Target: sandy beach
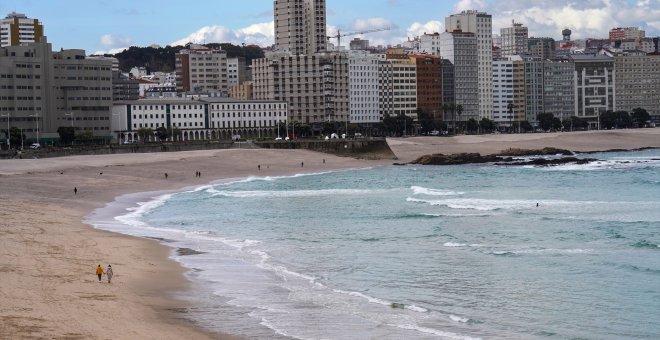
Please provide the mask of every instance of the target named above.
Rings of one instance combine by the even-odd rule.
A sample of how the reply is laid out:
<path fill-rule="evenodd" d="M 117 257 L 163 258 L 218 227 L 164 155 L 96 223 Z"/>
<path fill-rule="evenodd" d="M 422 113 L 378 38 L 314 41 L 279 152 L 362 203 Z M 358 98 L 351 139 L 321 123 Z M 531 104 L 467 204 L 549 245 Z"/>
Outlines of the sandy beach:
<path fill-rule="evenodd" d="M 56 338 L 81 339 L 232 339 L 232 336 L 206 332 L 183 317 L 189 303 L 173 298 L 175 292 L 185 290 L 189 284 L 183 274 L 187 270 L 168 258 L 173 249 L 153 240 L 130 237 L 95 229 L 83 223 L 86 216 L 122 195 L 137 192 L 173 191 L 186 187 L 202 185 L 216 180 L 254 176 L 272 176 L 350 168 L 389 165 L 393 160 L 370 161 L 345 158 L 302 150 L 246 150 L 232 149 L 172 153 L 78 156 L 46 159 L 0 160 L 0 335 L 0 339 Z M 400 162 L 407 162 L 425 154 L 466 152 L 493 153 L 509 148 L 540 148 L 549 146 L 579 151 L 592 151 L 660 147 L 660 129 L 642 129 L 589 132 L 445 137 L 414 137 L 387 140 Z M 93 271 L 99 263 L 104 267 L 111 263 L 115 274 L 111 285 L 104 278 L 100 284 Z M 194 176 L 196 171 L 201 172 L 201 177 Z"/>

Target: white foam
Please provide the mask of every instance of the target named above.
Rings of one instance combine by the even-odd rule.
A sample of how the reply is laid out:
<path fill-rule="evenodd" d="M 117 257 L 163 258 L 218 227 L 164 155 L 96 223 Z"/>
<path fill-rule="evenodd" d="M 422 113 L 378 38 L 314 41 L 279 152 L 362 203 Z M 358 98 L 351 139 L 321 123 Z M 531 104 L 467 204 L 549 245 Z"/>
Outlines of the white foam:
<path fill-rule="evenodd" d="M 457 322 L 464 323 L 466 323 L 471 319 L 467 318 L 461 317 L 453 315 L 450 315 L 449 317 L 452 321 Z"/>
<path fill-rule="evenodd" d="M 351 296 L 365 299 L 369 302 L 378 304 L 386 306 L 391 306 L 393 302 L 391 302 L 373 297 L 370 296 L 359 292 L 349 291 L 345 291 L 338 289 L 333 289 L 333 293 L 334 292 Z"/>
<path fill-rule="evenodd" d="M 463 195 L 464 193 L 465 192 L 460 192 L 448 190 L 444 190 L 427 188 L 418 186 L 412 186 L 411 189 L 413 191 L 413 195 L 417 195 L 438 196 L 450 196 Z"/>
<path fill-rule="evenodd" d="M 360 195 L 374 194 L 377 190 L 346 189 L 328 189 L 326 190 L 298 190 L 276 191 L 222 191 L 216 190 L 211 194 L 214 196 L 220 196 L 236 198 L 249 198 L 256 197 L 254 198 L 265 197 L 282 198 L 303 197 L 326 196 L 337 196 Z"/>
<path fill-rule="evenodd" d="M 413 305 L 406 305 L 405 308 L 412 311 L 423 313 L 427 313 L 428 311 L 427 309 Z"/>
<path fill-rule="evenodd" d="M 130 213 L 118 216 L 117 215 L 114 219 L 124 224 L 129 226 L 140 227 L 147 227 L 148 225 L 141 221 L 141 217 L 148 212 L 157 208 L 165 204 L 165 202 L 171 198 L 173 194 L 166 194 L 154 198 L 150 201 L 144 202 L 139 202 L 137 207 L 128 208 L 125 210 L 130 211 Z"/>
<path fill-rule="evenodd" d="M 443 244 L 443 246 L 448 247 L 463 247 L 467 246 L 467 244 L 457 243 L 449 242 L 447 242 Z"/>
<path fill-rule="evenodd" d="M 403 324 L 388 324 L 391 326 L 403 329 L 419 331 L 425 333 L 447 338 L 451 339 L 464 340 L 478 340 L 481 338 L 476 338 L 462 335 L 451 332 L 441 331 L 441 330 L 418 326 L 419 325 Z"/>

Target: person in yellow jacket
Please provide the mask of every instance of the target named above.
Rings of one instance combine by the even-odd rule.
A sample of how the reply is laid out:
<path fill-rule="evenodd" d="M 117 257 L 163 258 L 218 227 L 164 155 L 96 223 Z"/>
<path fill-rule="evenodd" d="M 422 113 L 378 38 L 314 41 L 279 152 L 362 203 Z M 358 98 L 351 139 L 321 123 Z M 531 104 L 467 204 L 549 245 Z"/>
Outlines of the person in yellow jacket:
<path fill-rule="evenodd" d="M 100 264 L 99 264 L 97 268 L 96 269 L 96 274 L 98 277 L 99 282 L 101 282 L 102 276 L 105 273 L 103 269 Z"/>

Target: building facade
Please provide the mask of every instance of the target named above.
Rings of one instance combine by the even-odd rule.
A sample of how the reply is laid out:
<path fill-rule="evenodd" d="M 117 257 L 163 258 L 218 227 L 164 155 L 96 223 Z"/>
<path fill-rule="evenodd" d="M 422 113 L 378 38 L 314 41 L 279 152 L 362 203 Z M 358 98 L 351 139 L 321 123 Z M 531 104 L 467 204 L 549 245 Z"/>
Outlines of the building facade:
<path fill-rule="evenodd" d="M 416 66 L 416 75 L 417 109 L 432 116 L 435 121 L 443 121 L 443 110 L 442 72 L 442 58 L 428 55 L 412 55 L 409 57 Z"/>
<path fill-rule="evenodd" d="M 373 55 L 363 51 L 352 51 L 349 55 L 348 61 L 349 63 L 349 92 L 350 122 L 359 124 L 370 123 L 377 123 L 383 120 L 379 110 L 379 86 L 380 82 L 379 73 L 379 62 L 384 58 L 377 55 Z"/>
<path fill-rule="evenodd" d="M 523 56 L 525 77 L 525 119 L 533 125 L 536 125 L 538 121 L 537 116 L 540 114 L 545 113 L 544 110 L 544 63 L 542 57 L 536 56 Z"/>
<path fill-rule="evenodd" d="M 508 56 L 526 54 L 527 50 L 528 28 L 519 23 L 512 21 L 512 27 L 505 27 L 500 29 L 500 35 L 501 43 L 500 47 L 502 56 Z"/>
<path fill-rule="evenodd" d="M 526 119 L 525 112 L 525 82 L 524 63 L 520 57 L 511 57 L 507 59 L 493 61 L 493 87 L 494 108 L 493 119 L 499 126 L 513 127 L 515 123 Z"/>
<path fill-rule="evenodd" d="M 385 85 L 384 88 L 391 88 L 391 96 L 385 100 L 390 109 L 391 115 L 398 116 L 403 114 L 415 120 L 417 119 L 417 89 L 417 64 L 399 50 L 394 50 L 386 54 L 386 62 L 390 64 L 386 69 L 388 74 L 382 81 L 391 81 L 391 85 Z"/>
<path fill-rule="evenodd" d="M 0 20 L 0 47 L 11 46 L 18 46 L 29 43 L 37 42 L 41 42 L 44 35 L 44 26 L 36 19 L 32 19 L 21 13 L 11 12 L 4 19 Z"/>
<path fill-rule="evenodd" d="M 660 115 L 660 54 L 629 53 L 614 56 L 615 76 L 616 84 L 615 88 L 616 92 L 616 106 L 618 110 L 623 110 L 629 112 L 636 108 L 644 108 L 652 115 Z"/>
<path fill-rule="evenodd" d="M 478 107 L 478 115 L 481 117 L 492 119 L 493 106 L 492 79 L 493 74 L 492 69 L 492 48 L 493 44 L 492 37 L 492 16 L 486 13 L 470 10 L 449 16 L 445 20 L 445 27 L 448 32 L 452 32 L 456 30 L 474 33 L 477 41 L 478 96 L 479 100 Z M 448 56 L 442 55 L 443 59 Z M 459 79 L 458 74 L 456 79 Z"/>
<path fill-rule="evenodd" d="M 574 73 L 575 67 L 569 58 L 560 60 L 545 60 L 543 63 L 543 77 L 544 83 L 543 90 L 544 112 L 549 113 L 562 120 L 567 119 L 575 115 L 574 94 Z"/>
<path fill-rule="evenodd" d="M 610 41 L 623 40 L 629 39 L 638 40 L 645 38 L 645 31 L 640 29 L 636 27 L 626 27 L 624 28 L 620 27 L 610 29 L 609 33 L 609 37 Z"/>
<path fill-rule="evenodd" d="M 167 128 L 169 134 L 166 139 L 170 141 L 209 140 L 230 140 L 238 138 L 278 137 L 277 128 L 278 124 L 287 122 L 287 103 L 278 101 L 244 101 L 225 98 L 205 98 L 199 99 L 179 98 L 169 99 L 145 99 L 136 101 L 120 102 L 115 103 L 112 110 L 113 117 L 112 128 L 117 142 L 131 142 L 140 140 L 138 130 L 143 129 L 155 130 L 159 128 Z M 155 140 L 155 137 L 148 137 L 148 140 Z"/>
<path fill-rule="evenodd" d="M 527 46 L 528 54 L 531 55 L 541 57 L 542 60 L 551 59 L 555 58 L 555 53 L 556 47 L 554 38 L 541 37 L 543 38 L 530 37 L 527 41 L 528 42 Z"/>
<path fill-rule="evenodd" d="M 607 111 L 615 111 L 617 108 L 615 96 L 615 81 L 614 62 L 613 58 L 603 55 L 584 55 L 571 55 L 575 67 L 574 74 L 574 82 L 575 112 L 577 117 L 586 119 L 590 122 L 591 126 L 597 128 L 599 115 Z"/>
<path fill-rule="evenodd" d="M 266 100 L 287 101 L 290 120 L 306 124 L 318 124 L 326 122 L 345 122 L 350 118 L 348 81 L 349 77 L 348 56 L 344 53 L 331 53 L 317 53 L 310 55 L 292 55 L 288 53 L 275 53 L 253 61 L 253 95 L 256 100 Z"/>
<path fill-rule="evenodd" d="M 234 86 L 239 85 L 248 80 L 247 73 L 246 63 L 245 58 L 241 57 L 237 57 L 233 58 L 227 58 L 227 87 L 230 88 Z"/>
<path fill-rule="evenodd" d="M 319 52 L 325 52 L 327 44 L 326 23 L 326 7 L 325 0 L 274 0 L 274 15 L 275 51 L 287 52 L 298 55 L 307 55 Z"/>
<path fill-rule="evenodd" d="M 454 103 L 456 106 L 461 105 L 463 109 L 461 115 L 456 117 L 456 121 L 466 121 L 472 118 L 476 120 L 480 120 L 479 107 L 479 57 L 477 51 L 477 39 L 475 33 L 463 32 L 444 32 L 440 34 L 440 54 L 453 64 L 453 73 L 455 81 L 454 88 Z M 492 82 L 492 73 L 490 77 Z M 492 107 L 492 103 L 488 106 Z"/>
<path fill-rule="evenodd" d="M 227 94 L 228 90 L 227 53 L 220 49 L 212 49 L 199 45 L 191 45 L 189 49 L 182 50 L 175 55 L 176 81 L 177 90 L 180 92 L 195 93 L 222 93 Z"/>

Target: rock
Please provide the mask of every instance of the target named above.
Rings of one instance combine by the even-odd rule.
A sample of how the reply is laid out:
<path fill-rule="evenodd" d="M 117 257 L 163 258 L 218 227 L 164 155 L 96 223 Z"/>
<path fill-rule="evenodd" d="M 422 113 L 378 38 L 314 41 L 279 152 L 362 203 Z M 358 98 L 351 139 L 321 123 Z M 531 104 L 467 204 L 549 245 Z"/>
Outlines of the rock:
<path fill-rule="evenodd" d="M 458 165 L 463 164 L 484 163 L 500 161 L 502 159 L 495 155 L 490 155 L 482 156 L 478 153 L 461 153 L 457 154 L 453 154 L 449 155 L 439 154 L 427 155 L 420 157 L 409 164 L 434 165 Z"/>
<path fill-rule="evenodd" d="M 572 151 L 564 149 L 560 149 L 551 147 L 547 147 L 542 149 L 521 149 L 511 148 L 503 151 L 495 155 L 502 156 L 524 156 L 547 155 L 555 155 L 560 154 L 566 156 L 571 156 L 575 154 Z"/>

